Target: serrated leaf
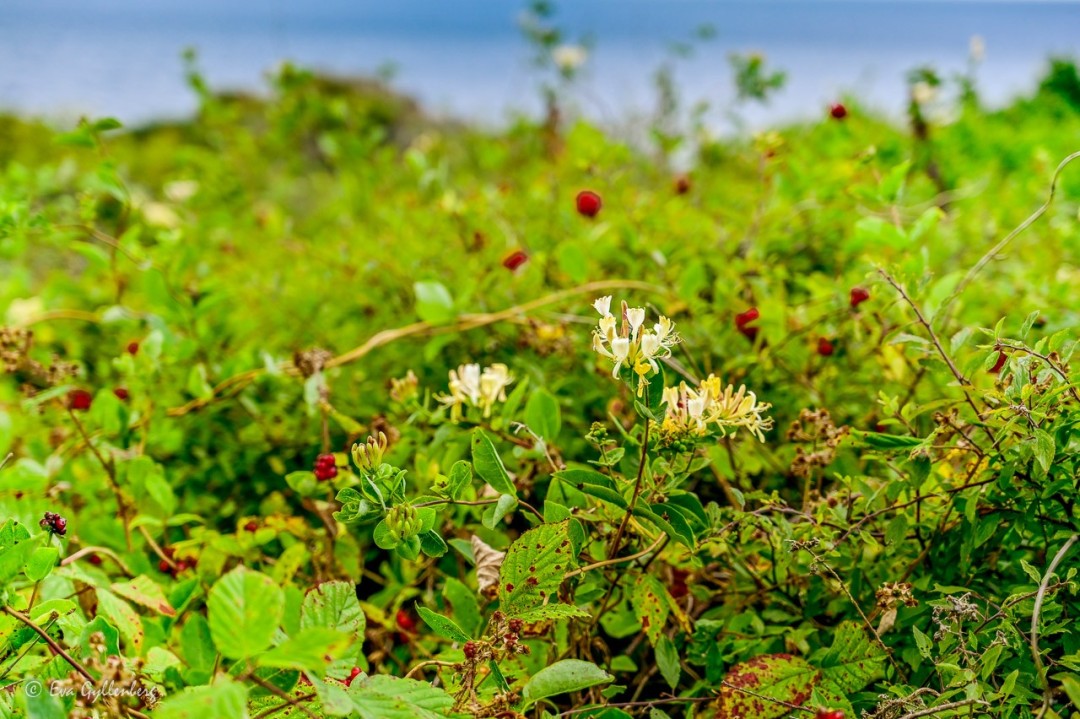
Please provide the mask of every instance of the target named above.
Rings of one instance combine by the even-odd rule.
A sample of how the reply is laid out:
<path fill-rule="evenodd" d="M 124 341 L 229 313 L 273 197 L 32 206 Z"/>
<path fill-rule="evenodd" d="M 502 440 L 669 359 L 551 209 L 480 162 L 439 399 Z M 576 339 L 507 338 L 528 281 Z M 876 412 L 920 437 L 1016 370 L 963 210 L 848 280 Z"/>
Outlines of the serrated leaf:
<path fill-rule="evenodd" d="M 262 667 L 303 670 L 317 672 L 321 672 L 332 662 L 341 656 L 353 641 L 350 636 L 339 631 L 324 627 L 309 627 L 258 657 L 257 664 Z"/>
<path fill-rule="evenodd" d="M 783 702 L 800 704 L 808 699 L 813 689 L 821 681 L 821 672 L 801 658 L 786 654 L 762 655 L 732 667 L 725 676 L 725 683 L 719 690 L 717 706 L 717 717 L 753 717 L 757 719 L 778 719 L 790 711 L 786 705 L 769 702 L 737 690 L 742 687 L 750 688 L 757 694 Z"/>
<path fill-rule="evenodd" d="M 852 694 L 862 689 L 882 673 L 885 660 L 884 652 L 877 643 L 871 640 L 863 626 L 857 622 L 845 621 L 838 626 L 834 634 L 832 646 L 817 662 L 825 679 L 845 694 Z"/>
<path fill-rule="evenodd" d="M 154 582 L 151 578 L 145 575 L 140 575 L 129 581 L 125 582 L 112 584 L 110 588 L 113 592 L 135 603 L 165 616 L 172 617 L 176 616 L 176 611 L 168 602 L 161 587 Z"/>
<path fill-rule="evenodd" d="M 320 584 L 305 596 L 302 604 L 300 622 L 300 628 L 322 627 L 332 629 L 349 635 L 361 641 L 366 627 L 366 619 L 356 595 L 354 584 L 342 581 L 332 581 Z"/>
<path fill-rule="evenodd" d="M 581 690 L 613 681 L 614 677 L 593 663 L 575 659 L 564 659 L 544 668 L 531 677 L 522 690 L 522 696 L 528 705 L 549 697 Z"/>
<path fill-rule="evenodd" d="M 190 687 L 178 693 L 169 695 L 154 709 L 153 716 L 157 719 L 202 719 L 206 717 L 217 719 L 248 719 L 247 704 L 247 689 L 241 684 L 222 676 L 214 684 L 206 686 Z"/>
<path fill-rule="evenodd" d="M 502 611 L 509 616 L 534 608 L 545 603 L 546 599 L 554 595 L 566 574 L 578 566 L 568 534 L 568 521 L 555 524 L 545 524 L 525 532 L 510 547 L 500 569 L 500 583 L 498 589 Z"/>
<path fill-rule="evenodd" d="M 1044 473 L 1049 472 L 1055 456 L 1055 441 L 1052 435 L 1041 429 L 1034 430 L 1034 455 L 1039 464 L 1042 468 Z"/>
<path fill-rule="evenodd" d="M 443 690 L 420 681 L 383 675 L 368 677 L 361 681 L 354 681 L 348 691 L 348 695 L 361 719 L 442 719 L 449 715 L 454 702 L 452 697 Z"/>
<path fill-rule="evenodd" d="M 655 647 L 661 637 L 670 612 L 670 606 L 666 597 L 667 591 L 660 580 L 651 575 L 640 575 L 635 582 L 633 590 L 630 595 L 631 605 L 637 618 L 641 622 L 643 630 L 650 643 Z"/>
<path fill-rule="evenodd" d="M 588 612 L 576 606 L 560 603 L 542 605 L 511 616 L 529 623 L 570 618 L 585 618 L 590 616 Z"/>
<path fill-rule="evenodd" d="M 230 572 L 216 582 L 210 592 L 208 600 L 208 620 L 214 643 L 222 655 L 232 659 L 243 659 L 254 655 L 269 647 L 283 615 L 284 607 L 284 593 L 268 576 L 240 566 Z"/>
<path fill-rule="evenodd" d="M 663 635 L 655 645 L 655 656 L 660 673 L 673 691 L 678 684 L 681 673 L 681 667 L 679 653 L 672 640 Z"/>

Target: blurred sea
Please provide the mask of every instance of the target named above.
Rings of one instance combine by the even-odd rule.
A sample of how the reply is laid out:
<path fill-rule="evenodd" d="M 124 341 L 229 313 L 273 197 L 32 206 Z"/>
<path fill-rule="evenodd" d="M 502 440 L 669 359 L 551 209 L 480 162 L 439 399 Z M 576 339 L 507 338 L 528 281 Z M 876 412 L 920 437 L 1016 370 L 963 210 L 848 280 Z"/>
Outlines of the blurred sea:
<path fill-rule="evenodd" d="M 182 49 L 196 47 L 201 68 L 214 88 L 262 90 L 265 72 L 284 59 L 340 74 L 371 74 L 390 63 L 395 69 L 394 86 L 419 98 L 430 111 L 490 124 L 500 123 L 514 111 L 537 111 L 539 77 L 518 24 L 524 2 L 505 0 L 0 0 L 0 108 L 69 119 L 83 113 L 115 116 L 128 123 L 186 115 L 195 107 L 195 97 L 183 81 Z M 826 103 L 846 93 L 879 110 L 896 114 L 903 107 L 905 74 L 914 67 L 931 63 L 947 75 L 966 69 L 971 35 L 985 40 L 986 56 L 976 75 L 985 100 L 996 105 L 1031 89 L 1050 54 L 1080 55 L 1080 3 L 965 0 L 564 0 L 557 8 L 556 21 L 570 40 L 590 37 L 594 47 L 573 98 L 581 112 L 611 124 L 656 107 L 655 72 L 676 42 L 688 40 L 705 23 L 715 28 L 716 38 L 697 45 L 692 58 L 675 60 L 675 78 L 685 101 L 708 100 L 715 109 L 710 121 L 721 126 L 734 93 L 728 54 L 754 50 L 764 52 L 770 65 L 788 72 L 788 83 L 769 105 L 741 113 L 751 125 L 819 115 Z"/>

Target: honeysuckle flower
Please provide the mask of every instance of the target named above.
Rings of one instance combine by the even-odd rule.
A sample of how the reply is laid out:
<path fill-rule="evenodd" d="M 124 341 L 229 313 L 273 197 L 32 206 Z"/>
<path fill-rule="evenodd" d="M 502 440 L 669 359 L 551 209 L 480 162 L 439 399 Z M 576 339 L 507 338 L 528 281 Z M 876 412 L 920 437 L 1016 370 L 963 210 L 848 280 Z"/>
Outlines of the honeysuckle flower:
<path fill-rule="evenodd" d="M 588 51 L 584 47 L 577 45 L 564 44 L 556 47 L 552 52 L 552 58 L 556 66 L 563 72 L 572 72 L 583 65 L 588 60 Z"/>
<path fill-rule="evenodd" d="M 723 386 L 719 377 L 711 375 L 694 389 L 683 382 L 676 387 L 664 388 L 664 401 L 669 405 L 660 431 L 669 438 L 680 438 L 688 435 L 702 437 L 714 432 L 722 438 L 743 427 L 760 440 L 764 441 L 764 432 L 773 426 L 772 420 L 763 415 L 772 405 L 758 402 L 755 394 L 746 390 L 745 386 L 741 386 L 736 390 L 733 385 Z"/>
<path fill-rule="evenodd" d="M 451 420 L 456 421 L 461 419 L 464 407 L 471 406 L 480 408 L 485 418 L 490 416 L 495 403 L 506 400 L 505 388 L 513 382 L 513 378 L 505 364 L 495 364 L 482 370 L 478 363 L 462 365 L 449 371 L 449 394 L 435 397 L 439 402 L 451 408 Z"/>
<path fill-rule="evenodd" d="M 613 361 L 612 377 L 617 378 L 624 367 L 629 367 L 638 378 L 637 389 L 639 395 L 643 394 L 649 376 L 659 371 L 658 360 L 670 355 L 672 346 L 680 341 L 672 322 L 662 315 L 652 328 L 645 327 L 646 313 L 645 308 L 631 308 L 624 301 L 621 305 L 621 323 L 611 312 L 611 296 L 605 296 L 594 301 L 593 306 L 601 316 L 593 336 L 593 348 L 600 356 Z"/>

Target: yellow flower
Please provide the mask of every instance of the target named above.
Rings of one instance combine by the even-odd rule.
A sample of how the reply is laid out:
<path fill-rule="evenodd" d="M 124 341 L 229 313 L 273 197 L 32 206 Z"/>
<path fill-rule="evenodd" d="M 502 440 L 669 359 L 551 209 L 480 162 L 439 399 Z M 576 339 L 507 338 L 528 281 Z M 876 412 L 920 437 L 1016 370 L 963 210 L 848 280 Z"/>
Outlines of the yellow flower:
<path fill-rule="evenodd" d="M 664 400 L 668 406 L 662 428 L 665 435 L 672 437 L 689 435 L 704 436 L 713 431 L 724 437 L 740 428 L 744 428 L 763 442 L 765 432 L 773 427 L 772 419 L 763 415 L 772 405 L 758 402 L 755 394 L 746 390 L 745 386 L 740 386 L 737 391 L 732 385 L 723 386 L 719 378 L 710 374 L 697 388 L 691 388 L 684 381 L 676 387 L 664 388 Z"/>
<path fill-rule="evenodd" d="M 612 376 L 617 379 L 623 367 L 630 367 L 639 378 L 638 395 L 643 394 L 649 375 L 659 371 L 658 360 L 671 355 L 672 346 L 680 341 L 674 330 L 674 323 L 662 315 L 652 329 L 645 327 L 646 312 L 644 308 L 630 308 L 625 301 L 621 305 L 621 323 L 610 311 L 612 297 L 606 296 L 597 299 L 592 305 L 601 316 L 593 335 L 593 349 L 603 357 L 613 362 Z"/>
<path fill-rule="evenodd" d="M 513 378 L 505 364 L 497 363 L 482 370 L 479 364 L 473 363 L 463 365 L 449 371 L 449 394 L 435 397 L 439 402 L 451 408 L 451 420 L 456 421 L 461 420 L 464 406 L 473 406 L 481 409 L 485 418 L 489 417 L 496 402 L 506 400 L 505 388 L 513 382 Z"/>

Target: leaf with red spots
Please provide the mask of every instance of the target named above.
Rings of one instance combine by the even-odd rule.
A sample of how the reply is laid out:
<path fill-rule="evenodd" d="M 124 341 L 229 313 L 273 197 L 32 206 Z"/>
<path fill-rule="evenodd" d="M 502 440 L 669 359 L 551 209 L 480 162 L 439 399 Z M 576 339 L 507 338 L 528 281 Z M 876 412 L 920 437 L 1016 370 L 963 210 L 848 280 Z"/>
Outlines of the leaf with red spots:
<path fill-rule="evenodd" d="M 790 704 L 801 706 L 809 700 L 815 686 L 822 680 L 821 672 L 803 659 L 789 654 L 775 654 L 759 656 L 734 666 L 729 670 L 720 689 L 715 719 L 777 719 L 791 711 Z"/>
<path fill-rule="evenodd" d="M 651 644 L 655 647 L 663 633 L 670 611 L 666 588 L 658 579 L 650 575 L 641 575 L 636 581 L 630 596 L 631 602 L 635 615 L 642 624 L 642 628 Z"/>
<path fill-rule="evenodd" d="M 857 622 L 847 621 L 840 624 L 834 633 L 832 646 L 820 655 L 816 654 L 810 658 L 822 669 L 825 680 L 834 685 L 839 692 L 849 694 L 859 691 L 881 675 L 884 667 L 885 657 L 884 651 L 869 637 L 865 628 Z"/>
<path fill-rule="evenodd" d="M 510 547 L 500 569 L 499 595 L 502 609 L 508 616 L 513 617 L 544 604 L 550 598 L 554 599 L 566 573 L 577 568 L 577 562 L 568 533 L 568 520 L 558 523 L 542 525 L 524 533 Z"/>

